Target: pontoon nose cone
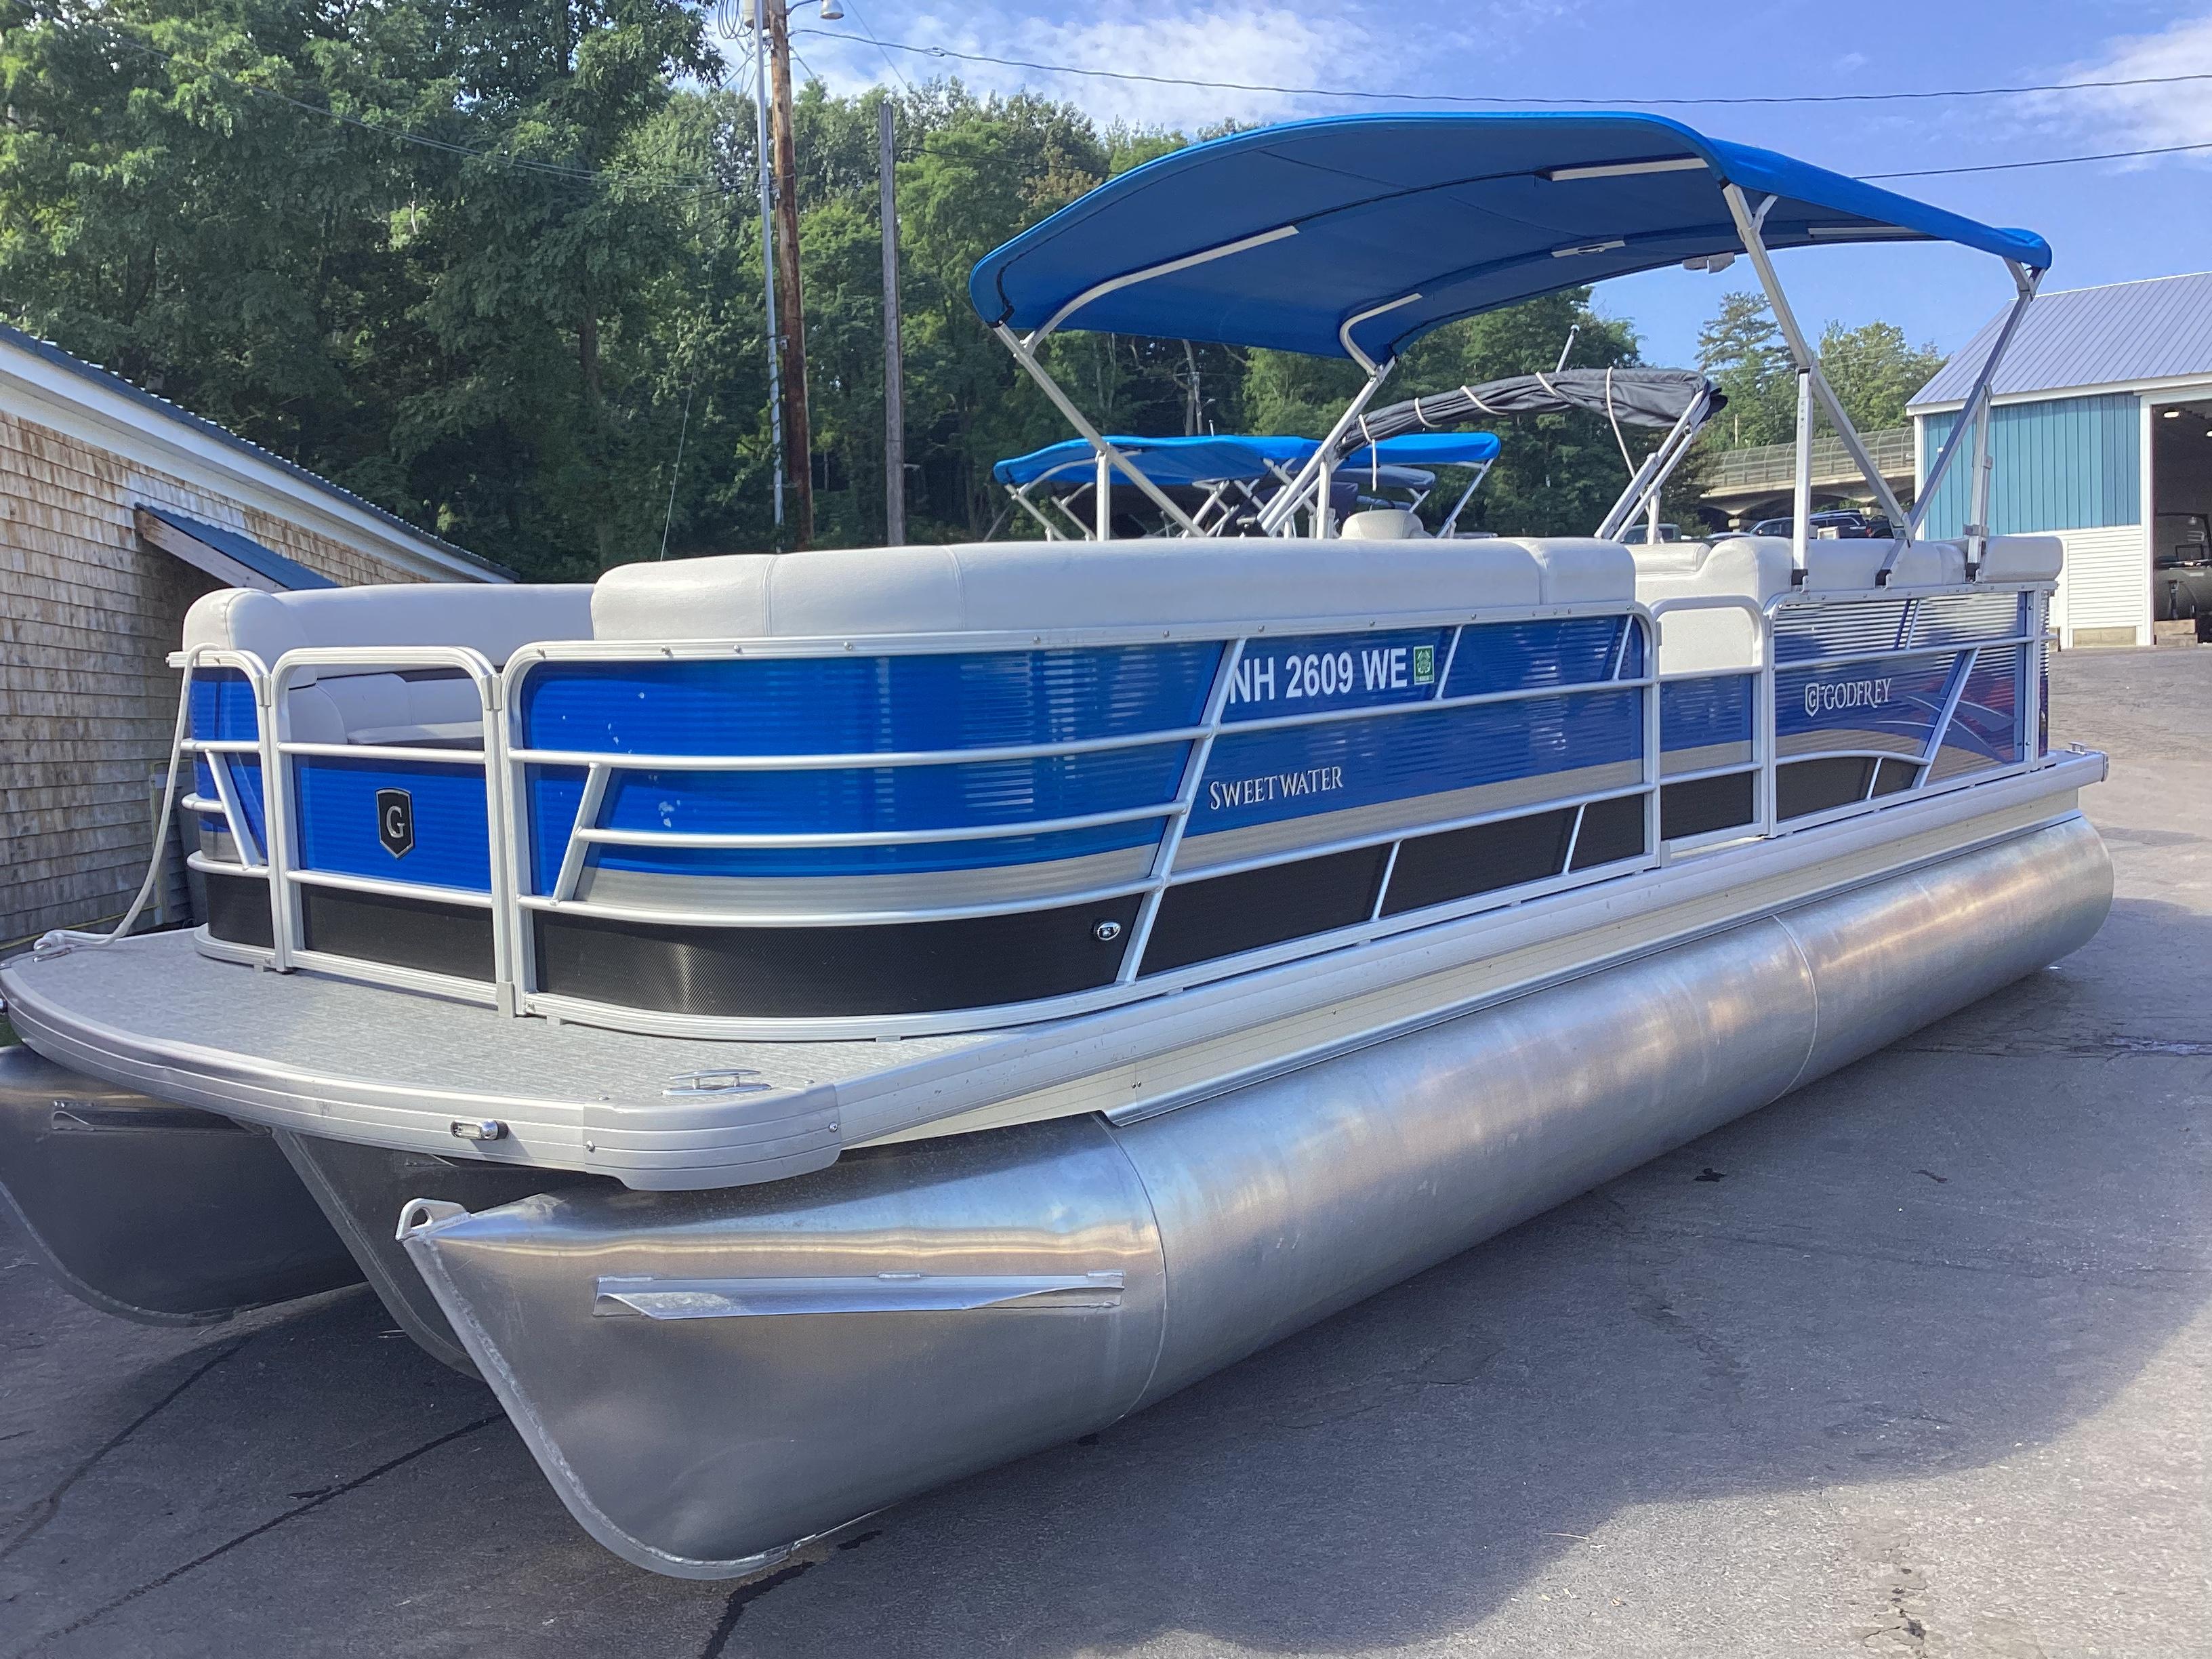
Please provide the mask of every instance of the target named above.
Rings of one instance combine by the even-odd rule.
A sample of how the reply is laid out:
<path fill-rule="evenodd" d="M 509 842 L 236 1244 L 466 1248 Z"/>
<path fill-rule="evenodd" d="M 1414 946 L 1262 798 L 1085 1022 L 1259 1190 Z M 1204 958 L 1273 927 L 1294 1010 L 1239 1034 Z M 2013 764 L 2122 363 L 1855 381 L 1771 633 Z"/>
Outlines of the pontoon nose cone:
<path fill-rule="evenodd" d="M 973 1470 L 1057 1443 L 1116 1419 L 1136 1404 L 1159 1354 L 1164 1303 L 1162 1253 L 1141 1185 L 1102 1122 L 1085 1117 L 848 1156 L 831 1170 L 782 1183 L 708 1194 L 548 1194 L 474 1216 L 434 1203 L 409 1205 L 400 1236 L 458 1331 L 577 1518 L 605 1546 L 640 1565 L 687 1577 L 727 1577 L 764 1565 L 788 1544 Z"/>

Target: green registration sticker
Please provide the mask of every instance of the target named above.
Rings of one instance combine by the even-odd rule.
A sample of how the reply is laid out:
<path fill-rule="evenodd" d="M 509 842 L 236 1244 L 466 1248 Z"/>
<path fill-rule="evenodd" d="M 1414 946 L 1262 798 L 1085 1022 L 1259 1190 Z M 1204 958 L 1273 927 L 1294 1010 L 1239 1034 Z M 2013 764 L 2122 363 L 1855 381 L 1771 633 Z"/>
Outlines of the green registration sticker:
<path fill-rule="evenodd" d="M 1413 654 L 1413 680 L 1416 684 L 1430 684 L 1434 682 L 1436 667 L 1435 649 L 1432 646 L 1419 646 L 1414 647 Z"/>

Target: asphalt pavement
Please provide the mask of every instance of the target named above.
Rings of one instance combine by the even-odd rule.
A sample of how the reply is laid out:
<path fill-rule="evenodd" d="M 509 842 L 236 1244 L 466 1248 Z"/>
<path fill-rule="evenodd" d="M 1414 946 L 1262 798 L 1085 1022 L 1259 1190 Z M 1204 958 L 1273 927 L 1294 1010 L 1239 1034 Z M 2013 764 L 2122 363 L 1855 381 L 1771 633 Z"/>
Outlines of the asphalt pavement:
<path fill-rule="evenodd" d="M 77 1304 L 0 1234 L 0 1656 L 372 1655 L 911 1656 L 1618 1655 L 2133 1656 L 2212 1653 L 2212 648 L 2069 654 L 2053 667 L 2053 737 L 2109 750 L 2114 777 L 2088 799 L 2118 869 L 2118 903 L 2100 938 L 2051 970 L 1416 1279 L 1107 1431 L 898 1506 L 744 1585 L 666 1581 L 608 1556 L 570 1521 L 486 1390 L 429 1360 L 358 1290 L 195 1331 L 138 1328 Z"/>

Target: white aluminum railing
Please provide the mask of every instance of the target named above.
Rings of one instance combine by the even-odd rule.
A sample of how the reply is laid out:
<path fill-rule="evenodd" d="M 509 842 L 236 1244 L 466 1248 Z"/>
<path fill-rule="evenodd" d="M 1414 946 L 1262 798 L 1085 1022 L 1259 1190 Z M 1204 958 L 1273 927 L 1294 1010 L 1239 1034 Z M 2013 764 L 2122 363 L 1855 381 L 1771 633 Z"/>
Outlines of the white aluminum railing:
<path fill-rule="evenodd" d="M 846 1035 L 971 1029 L 977 1013 L 746 1022 L 586 1005 L 538 987 L 533 917 L 557 914 L 672 926 L 826 926 L 960 919 L 1140 896 L 1115 975 L 1102 988 L 989 1012 L 1005 1023 L 1070 1012 L 1510 904 L 1756 837 L 1782 836 L 2040 766 L 2040 656 L 2049 586 L 1969 585 L 1869 594 L 1786 594 L 1763 605 L 1735 596 L 1686 596 L 1646 605 L 1589 605 L 1392 617 L 1364 631 L 1450 630 L 1431 696 L 1401 702 L 1232 719 L 1229 696 L 1245 652 L 1289 637 L 1355 635 L 1338 617 L 1232 631 L 1203 627 L 652 645 L 572 641 L 525 647 L 501 668 L 466 647 L 318 647 L 287 653 L 272 668 L 249 653 L 199 649 L 173 659 L 196 670 L 235 668 L 252 688 L 259 729 L 255 739 L 185 739 L 184 751 L 213 761 L 218 800 L 186 799 L 187 809 L 227 820 L 238 860 L 193 854 L 195 868 L 270 883 L 274 946 L 268 950 L 215 942 L 225 954 L 492 1003 L 506 1012 L 595 1018 L 644 1030 L 699 1035 Z M 728 755 L 653 755 L 529 746 L 516 729 L 524 682 L 543 665 L 1087 648 L 1169 642 L 1215 641 L 1223 647 L 1197 723 L 1061 742 L 919 750 Z M 1218 738 L 1474 707 L 1626 692 L 1641 698 L 1643 738 L 1636 780 L 1524 801 L 1447 820 L 1410 822 L 1178 870 L 1178 858 Z M 1172 744 L 1189 745 L 1174 798 L 1090 814 L 928 830 L 755 833 L 617 830 L 597 823 L 614 775 L 631 770 L 750 771 L 926 767 L 1077 755 Z M 835 848 L 1011 838 L 1156 818 L 1164 826 L 1141 877 L 982 902 L 867 910 L 689 910 L 579 897 L 592 847 Z M 489 886 L 483 890 L 305 868 L 297 831 L 296 762 L 324 757 L 481 768 L 484 778 Z M 1170 887 L 1354 849 L 1389 848 L 1370 913 L 1358 925 L 1139 979 L 1145 951 Z M 1779 754 L 1776 689 L 1780 672 L 1945 656 L 1953 659 L 1944 704 L 1917 754 L 1838 748 Z M 478 748 L 317 743 L 294 736 L 290 691 L 303 674 L 441 670 L 473 685 L 483 724 Z M 493 978 L 486 981 L 337 955 L 310 947 L 299 890 L 316 886 L 483 908 L 490 921 Z M 1382 914 L 1404 840 L 1570 808 L 1575 815 L 1563 866 L 1553 877 L 1393 916 Z M 1778 660 L 1778 627 L 1811 609 L 1905 601 L 1899 638 L 1920 626 L 1914 601 L 1996 592 L 2030 593 L 2029 624 L 1999 635 Z M 1458 647 L 1470 628 L 1596 617 L 1620 622 L 1607 678 L 1446 697 Z M 1672 683 L 1752 680 L 1749 757 L 1686 772 L 1665 773 L 1661 688 Z M 1938 781 L 1932 774 L 1972 674 L 1989 653 L 2018 651 L 2018 761 L 1978 766 Z M 1910 787 L 1782 821 L 1776 799 L 1780 767 L 1847 756 L 1914 767 Z M 1665 617 L 1716 610 L 1741 612 L 1752 639 L 1746 665 L 1668 674 L 1659 669 Z M 579 810 L 546 893 L 532 889 L 528 768 L 583 770 Z M 1664 841 L 1660 820 L 1664 787 L 1742 773 L 1754 781 L 1751 821 Z M 1572 867 L 1588 809 L 1624 797 L 1642 797 L 1645 833 L 1635 856 L 1581 870 Z M 257 847 L 222 756 L 251 753 L 261 763 L 267 847 Z M 1641 673 L 1625 675 L 1630 636 L 1641 638 Z"/>

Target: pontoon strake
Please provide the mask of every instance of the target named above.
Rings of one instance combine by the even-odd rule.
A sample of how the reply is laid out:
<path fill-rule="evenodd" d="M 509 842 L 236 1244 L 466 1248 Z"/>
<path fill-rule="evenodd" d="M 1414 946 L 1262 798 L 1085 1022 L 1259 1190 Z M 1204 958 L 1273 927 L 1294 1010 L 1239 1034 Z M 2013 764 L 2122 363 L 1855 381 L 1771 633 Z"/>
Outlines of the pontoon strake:
<path fill-rule="evenodd" d="M 210 921 L 194 935 L 55 942 L 0 968 L 11 1018 L 48 1060 L 174 1107 L 267 1127 L 410 1330 L 491 1382 L 581 1523 L 629 1560 L 692 1577 L 748 1572 L 799 1540 L 938 1482 L 1099 1425 L 2045 964 L 2089 937 L 2109 907 L 2110 864 L 2075 803 L 2103 758 L 2047 746 L 2042 672 L 2057 542 L 1988 535 L 1982 467 L 1965 539 L 1876 542 L 1348 539 L 1279 536 L 911 547 L 632 566 L 580 590 L 400 589 L 215 596 L 193 608 L 182 653 Z M 1662 264 L 1749 257 L 1797 349 L 1810 403 L 1832 407 L 1766 257 L 1768 247 L 1937 235 L 2003 258 L 2027 294 L 2049 260 L 2044 244 L 1645 116 L 1440 116 L 1314 122 L 1196 145 L 1111 182 L 985 259 L 974 288 L 984 313 L 1121 479 L 1161 488 L 1052 386 L 1033 348 L 1047 328 L 1091 327 L 1349 356 L 1371 368 L 1363 395 L 1268 506 L 1321 500 L 1395 352 L 1425 328 L 1538 293 Z M 126 1209 L 157 1158 L 70 1163 L 81 1210 Z M 15 1188 L 28 1168 L 0 1134 L 0 1175 Z"/>

